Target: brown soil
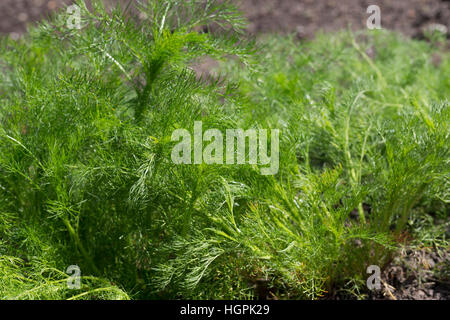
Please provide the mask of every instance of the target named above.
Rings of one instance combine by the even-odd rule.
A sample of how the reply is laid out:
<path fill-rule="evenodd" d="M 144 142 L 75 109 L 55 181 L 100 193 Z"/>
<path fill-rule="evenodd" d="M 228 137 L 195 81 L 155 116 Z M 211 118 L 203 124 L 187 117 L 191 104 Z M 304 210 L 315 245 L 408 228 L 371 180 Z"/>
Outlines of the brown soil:
<path fill-rule="evenodd" d="M 68 3 L 68 0 L 0 0 L 0 32 L 10 34 L 14 37 L 26 31 L 26 25 L 33 22 L 37 21 L 56 9 L 62 7 L 64 3 Z"/>
<path fill-rule="evenodd" d="M 371 0 L 235 0 L 243 10 L 250 22 L 248 30 L 254 34 L 270 32 L 295 32 L 301 37 L 310 37 L 319 30 L 328 31 L 335 31 L 350 26 L 354 29 L 366 28 L 366 21 L 369 16 L 366 12 L 368 6 L 375 3 Z M 427 26 L 433 23 L 440 24 L 450 29 L 450 0 L 377 0 L 376 3 L 381 9 L 382 28 L 397 30 L 409 36 L 420 37 Z M 0 33 L 13 33 L 13 36 L 25 32 L 27 24 L 37 21 L 51 11 L 61 7 L 65 2 L 70 4 L 71 0 L 1 0 L 0 5 Z M 106 0 L 110 3 L 119 0 Z"/>
<path fill-rule="evenodd" d="M 382 290 L 373 293 L 371 299 L 411 300 L 450 300 L 450 249 L 424 248 L 422 249 L 403 249 L 388 266 L 382 273 Z"/>
<path fill-rule="evenodd" d="M 376 4 L 381 8 L 381 24 L 382 28 L 397 30 L 409 36 L 420 37 L 427 26 L 432 23 L 441 24 L 449 28 L 450 18 L 450 1 L 446 0 L 366 0 L 242 0 L 242 6 L 250 22 L 249 31 L 253 33 L 268 32 L 296 32 L 302 37 L 311 37 L 316 31 L 335 31 L 350 26 L 354 29 L 366 28 L 366 22 L 369 16 L 366 12 L 369 5 Z"/>

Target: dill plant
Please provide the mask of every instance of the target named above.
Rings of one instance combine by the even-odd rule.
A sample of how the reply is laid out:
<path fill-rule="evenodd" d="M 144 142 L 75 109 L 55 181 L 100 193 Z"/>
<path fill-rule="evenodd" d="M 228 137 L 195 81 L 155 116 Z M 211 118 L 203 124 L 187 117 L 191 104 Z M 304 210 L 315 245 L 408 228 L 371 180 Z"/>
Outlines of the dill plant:
<path fill-rule="evenodd" d="M 429 58 L 438 50 L 425 42 L 409 40 L 388 32 L 322 35 L 307 43 L 298 43 L 291 37 L 268 37 L 256 46 L 241 34 L 246 21 L 229 1 L 146 1 L 109 10 L 96 0 L 90 9 L 81 0 L 82 30 L 66 28 L 67 15 L 63 13 L 33 29 L 20 41 L 2 38 L 0 56 L 0 298 L 53 299 L 253 298 L 268 295 L 284 298 L 319 298 L 329 291 L 353 283 L 359 291 L 369 264 L 383 265 L 393 250 L 395 237 L 406 229 L 412 212 L 432 210 L 430 203 L 448 204 L 449 88 L 449 58 L 445 52 L 440 67 L 434 66 Z M 191 131 L 196 120 L 207 128 L 273 128 L 281 130 L 280 169 L 276 176 L 263 176 L 253 165 L 176 165 L 171 162 L 172 132 L 182 127 Z M 219 79 L 198 79 L 190 63 L 206 56 L 223 61 Z M 73 291 L 64 286 L 66 267 L 74 263 L 81 267 L 83 288 Z M 139 11 L 149 19 L 139 22 L 133 16 Z M 376 48 L 376 58 L 368 57 L 367 48 Z"/>

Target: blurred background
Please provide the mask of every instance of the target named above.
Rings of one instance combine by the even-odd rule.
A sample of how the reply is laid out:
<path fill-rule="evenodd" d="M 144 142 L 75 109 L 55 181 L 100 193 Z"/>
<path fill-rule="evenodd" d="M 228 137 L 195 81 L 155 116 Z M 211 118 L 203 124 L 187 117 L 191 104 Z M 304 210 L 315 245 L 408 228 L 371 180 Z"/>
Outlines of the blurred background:
<path fill-rule="evenodd" d="M 438 24 L 441 28 L 445 27 L 448 31 L 450 20 L 450 0 L 236 0 L 237 4 L 242 8 L 250 22 L 248 31 L 253 34 L 269 32 L 294 32 L 301 38 L 310 38 L 317 30 L 333 31 L 350 26 L 354 29 L 366 28 L 366 21 L 369 16 L 366 12 L 368 5 L 377 4 L 381 9 L 382 27 L 399 31 L 409 36 L 421 38 L 425 29 Z M 0 0 L 0 33 L 9 34 L 14 38 L 26 31 L 27 24 L 34 23 L 51 12 L 71 2 L 71 0 Z M 109 3 L 126 2 L 130 0 L 104 0 Z"/>

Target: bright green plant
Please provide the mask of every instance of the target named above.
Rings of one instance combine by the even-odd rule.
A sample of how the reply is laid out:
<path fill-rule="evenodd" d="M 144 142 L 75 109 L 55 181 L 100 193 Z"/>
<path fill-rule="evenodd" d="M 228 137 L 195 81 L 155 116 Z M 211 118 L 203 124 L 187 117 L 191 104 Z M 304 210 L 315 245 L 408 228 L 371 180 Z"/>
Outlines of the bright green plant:
<path fill-rule="evenodd" d="M 350 282 L 352 292 L 359 292 L 368 264 L 383 264 L 394 246 L 394 240 L 409 227 L 412 213 L 423 212 L 448 205 L 449 113 L 449 56 L 426 43 L 404 39 L 391 33 L 321 35 L 309 43 L 299 43 L 289 37 L 268 37 L 256 46 L 241 34 L 245 23 L 234 6 L 225 1 L 141 1 L 137 7 L 107 9 L 97 0 L 90 11 L 81 0 L 82 30 L 66 28 L 66 13 L 38 26 L 17 42 L 3 37 L 0 54 L 0 298 L 53 299 L 253 298 L 259 296 L 290 298 L 317 298 Z M 203 121 L 203 130 L 238 128 L 280 129 L 280 170 L 275 176 L 262 176 L 256 165 L 175 165 L 171 160 L 171 132 L 182 127 L 191 131 L 196 120 Z M 190 66 L 204 56 L 224 61 L 220 79 L 199 79 Z M 65 269 L 74 263 L 81 267 L 83 287 L 73 292 L 65 287 Z M 442 54 L 441 66 L 432 65 L 431 55 Z M 138 11 L 149 18 L 140 22 L 133 18 Z"/>

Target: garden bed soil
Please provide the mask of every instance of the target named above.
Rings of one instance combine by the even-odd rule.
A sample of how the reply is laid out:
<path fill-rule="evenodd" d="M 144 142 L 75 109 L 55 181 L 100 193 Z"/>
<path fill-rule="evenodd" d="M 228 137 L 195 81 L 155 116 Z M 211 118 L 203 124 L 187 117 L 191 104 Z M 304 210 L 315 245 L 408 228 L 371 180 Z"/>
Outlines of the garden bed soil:
<path fill-rule="evenodd" d="M 429 247 L 420 249 L 402 249 L 389 265 L 383 270 L 381 278 L 382 279 L 381 290 L 370 295 L 370 299 L 413 300 L 450 300 L 450 250 L 443 248 Z"/>
<path fill-rule="evenodd" d="M 329 32 L 347 28 L 358 29 L 366 28 L 366 21 L 369 15 L 365 9 L 374 2 L 368 0 L 242 0 L 240 5 L 249 20 L 248 32 L 252 34 L 269 33 L 296 33 L 299 38 L 312 38 L 317 31 Z M 416 299 L 425 300 L 429 299 L 442 300 L 450 300 L 450 282 L 449 275 L 450 257 L 448 249 L 425 248 L 421 249 L 403 249 L 382 272 L 382 289 L 369 295 L 369 299 Z M 431 24 L 440 24 L 450 29 L 450 0 L 410 0 L 406 1 L 390 0 L 378 0 L 377 3 L 381 9 L 382 28 L 397 30 L 408 36 L 415 37 L 422 37 L 425 28 Z M 0 33 L 8 34 L 14 38 L 26 32 L 26 25 L 37 21 L 71 0 L 1 0 L 0 5 Z"/>
<path fill-rule="evenodd" d="M 250 23 L 248 29 L 250 33 L 255 34 L 271 32 L 290 33 L 295 32 L 301 37 L 311 37 L 320 30 L 325 31 L 334 31 L 347 28 L 350 26 L 354 29 L 366 28 L 366 21 L 369 16 L 366 12 L 368 6 L 375 3 L 370 0 L 235 0 L 245 13 Z M 381 23 L 383 28 L 396 30 L 413 37 L 421 37 L 425 28 L 431 24 L 440 24 L 450 29 L 450 0 L 410 0 L 406 1 L 390 0 L 377 0 L 376 4 L 381 8 Z M 26 25 L 36 21 L 58 8 L 72 1 L 68 0 L 1 0 L 0 5 L 0 33 L 6 33 L 16 35 L 26 31 Z M 106 0 L 111 3 L 117 2 L 119 0 Z"/>

